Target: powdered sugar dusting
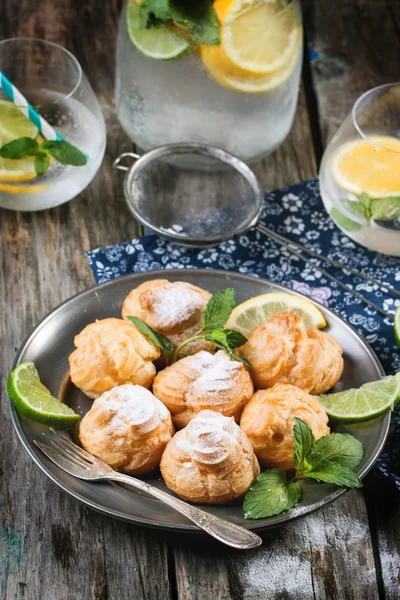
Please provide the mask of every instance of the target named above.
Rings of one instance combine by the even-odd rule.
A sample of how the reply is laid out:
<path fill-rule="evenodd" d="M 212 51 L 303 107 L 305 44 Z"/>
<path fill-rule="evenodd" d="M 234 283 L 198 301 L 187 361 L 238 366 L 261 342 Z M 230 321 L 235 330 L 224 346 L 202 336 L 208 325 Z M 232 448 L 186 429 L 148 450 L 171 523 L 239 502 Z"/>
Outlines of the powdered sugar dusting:
<path fill-rule="evenodd" d="M 157 289 L 152 295 L 153 303 L 153 309 L 162 326 L 168 324 L 170 327 L 186 321 L 193 316 L 195 312 L 202 308 L 204 302 L 202 297 L 199 293 L 184 286 L 171 284 L 170 286 L 158 291 Z"/>
<path fill-rule="evenodd" d="M 113 430 L 124 429 L 134 426 L 143 434 L 153 430 L 163 421 L 168 417 L 168 410 L 151 392 L 142 386 L 126 384 L 117 387 L 103 394 L 95 401 L 96 406 L 113 412 L 109 425 Z"/>
<path fill-rule="evenodd" d="M 198 372 L 199 376 L 195 382 L 196 388 L 206 393 L 224 391 L 231 389 L 232 385 L 236 380 L 241 366 L 239 362 L 231 360 L 225 352 L 221 350 L 214 354 L 204 351 L 199 352 L 192 356 L 186 357 L 183 361 L 189 366 Z"/>
<path fill-rule="evenodd" d="M 190 457 L 203 464 L 207 465 L 211 465 L 223 462 L 238 444 L 237 438 L 240 434 L 240 430 L 232 418 L 225 417 L 219 413 L 207 410 L 201 412 L 194 418 L 190 422 L 187 427 L 176 435 L 176 445 Z"/>

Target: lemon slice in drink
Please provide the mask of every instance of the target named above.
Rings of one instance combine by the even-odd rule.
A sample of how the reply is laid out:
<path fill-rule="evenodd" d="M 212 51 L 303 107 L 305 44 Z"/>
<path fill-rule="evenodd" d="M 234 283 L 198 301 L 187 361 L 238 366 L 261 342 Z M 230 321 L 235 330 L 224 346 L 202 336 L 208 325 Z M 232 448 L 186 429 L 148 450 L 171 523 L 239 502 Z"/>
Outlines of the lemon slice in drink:
<path fill-rule="evenodd" d="M 351 424 L 370 420 L 376 418 L 393 408 L 400 398 L 400 372 L 393 376 L 387 377 L 381 380 L 365 384 L 358 389 L 352 389 L 340 392 L 320 396 L 317 398 L 327 413 L 329 417 L 339 422 Z"/>
<path fill-rule="evenodd" d="M 173 28 L 169 28 L 166 24 L 158 27 L 151 27 L 147 29 L 140 28 L 140 7 L 135 0 L 131 0 L 128 4 L 127 9 L 127 30 L 132 42 L 137 49 L 149 58 L 161 60 L 170 60 L 178 57 L 188 50 L 190 46 L 189 42 L 185 38 L 180 36 Z"/>
<path fill-rule="evenodd" d="M 286 7 L 282 7 L 281 0 L 216 0 L 214 6 L 218 19 L 222 23 L 221 34 L 221 43 L 229 59 L 238 67 L 252 73 L 264 74 L 269 73 L 282 69 L 292 56 L 299 44 L 302 34 L 302 29 L 299 24 L 295 6 L 291 3 Z"/>
<path fill-rule="evenodd" d="M 301 39 L 299 38 L 297 47 L 289 60 L 282 69 L 266 74 L 256 74 L 242 69 L 234 64 L 229 58 L 222 45 L 212 46 L 201 45 L 200 52 L 203 63 L 212 77 L 221 85 L 232 90 L 247 93 L 257 93 L 266 92 L 277 87 L 286 81 L 292 73 L 298 61 L 299 55 L 301 48 Z"/>
<path fill-rule="evenodd" d="M 0 100 L 0 147 L 5 144 L 21 137 L 29 137 L 34 138 L 38 133 L 37 129 L 21 111 L 10 101 Z M 0 158 L 0 182 L 13 182 L 26 181 L 36 177 L 33 156 L 15 160 Z"/>
<path fill-rule="evenodd" d="M 7 391 L 11 400 L 18 410 L 27 417 L 34 421 L 57 428 L 67 429 L 72 427 L 79 421 L 80 417 L 70 408 L 51 395 L 50 391 L 42 384 L 37 370 L 32 362 L 24 362 L 19 365 L 10 373 L 7 383 Z"/>
<path fill-rule="evenodd" d="M 368 140 L 362 139 L 346 143 L 339 148 L 332 162 L 332 173 L 339 186 L 357 195 L 366 192 L 373 198 L 381 198 L 400 195 L 400 139 L 388 136 L 373 136 Z"/>
<path fill-rule="evenodd" d="M 275 314 L 290 311 L 300 316 L 304 321 L 307 327 L 312 326 L 319 328 L 324 328 L 327 324 L 320 310 L 311 302 L 305 299 L 290 294 L 282 293 L 269 293 L 252 298 L 234 308 L 225 327 L 235 329 L 239 331 L 246 336 L 256 327 L 267 320 Z"/>

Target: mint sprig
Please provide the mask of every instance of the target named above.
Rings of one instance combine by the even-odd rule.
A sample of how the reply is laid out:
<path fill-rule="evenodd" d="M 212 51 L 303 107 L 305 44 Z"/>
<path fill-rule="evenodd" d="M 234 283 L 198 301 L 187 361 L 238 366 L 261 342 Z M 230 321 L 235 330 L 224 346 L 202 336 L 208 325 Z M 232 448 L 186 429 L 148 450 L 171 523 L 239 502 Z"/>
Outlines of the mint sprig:
<path fill-rule="evenodd" d="M 50 166 L 50 155 L 61 163 L 76 166 L 83 166 L 87 164 L 87 158 L 80 150 L 71 144 L 65 141 L 43 141 L 40 145 L 36 139 L 26 137 L 22 137 L 5 144 L 0 148 L 0 157 L 8 159 L 19 159 L 34 156 L 34 165 L 35 171 L 38 176 L 44 175 Z"/>
<path fill-rule="evenodd" d="M 220 43 L 219 27 L 213 4 L 210 0 L 198 0 L 195 2 L 188 2 L 184 0 L 143 0 L 140 5 L 140 24 L 143 29 L 162 25 L 168 21 L 168 20 L 179 26 L 184 26 L 188 31 L 190 40 L 192 44 L 198 44 L 215 45 Z"/>
<path fill-rule="evenodd" d="M 203 315 L 203 324 L 200 330 L 183 342 L 173 352 L 173 345 L 169 338 L 157 332 L 136 316 L 129 316 L 128 318 L 150 341 L 164 352 L 166 363 L 169 364 L 187 355 L 181 351 L 191 342 L 207 341 L 212 343 L 219 348 L 224 350 L 234 359 L 241 362 L 247 366 L 251 366 L 249 362 L 235 353 L 234 350 L 247 342 L 247 338 L 236 330 L 223 328 L 231 313 L 236 303 L 236 296 L 234 288 L 228 288 L 213 295 L 206 306 Z"/>
<path fill-rule="evenodd" d="M 363 218 L 370 224 L 371 220 L 378 221 L 392 221 L 400 218 L 400 196 L 392 196 L 374 199 L 365 191 L 358 196 L 358 199 L 341 198 L 340 202 L 349 212 L 356 216 Z M 339 222 L 345 228 L 343 224 L 338 220 L 337 215 L 333 215 Z M 351 220 L 344 215 L 342 216 L 349 221 Z M 357 223 L 359 229 L 361 227 L 359 223 Z M 356 229 L 347 229 L 350 231 Z"/>
<path fill-rule="evenodd" d="M 316 440 L 310 427 L 299 418 L 295 418 L 293 433 L 295 475 L 288 482 L 286 473 L 280 469 L 275 469 L 264 471 L 250 488 L 245 497 L 243 507 L 245 518 L 259 519 L 279 514 L 294 507 L 301 499 L 301 489 L 297 481 L 304 479 L 313 479 L 319 482 L 331 483 L 341 487 L 356 488 L 363 487 L 361 482 L 354 470 L 360 463 L 364 455 L 363 446 L 358 440 L 349 434 L 334 433 Z"/>

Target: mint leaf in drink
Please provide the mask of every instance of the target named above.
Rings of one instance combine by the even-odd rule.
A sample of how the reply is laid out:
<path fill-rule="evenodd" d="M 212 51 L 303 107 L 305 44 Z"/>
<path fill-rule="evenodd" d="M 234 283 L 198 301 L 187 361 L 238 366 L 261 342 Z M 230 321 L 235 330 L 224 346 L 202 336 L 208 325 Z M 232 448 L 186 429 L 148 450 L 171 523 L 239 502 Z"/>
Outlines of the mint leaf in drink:
<path fill-rule="evenodd" d="M 149 326 L 139 318 L 135 316 L 128 316 L 128 318 L 139 330 L 144 335 L 156 346 L 162 350 L 168 355 L 172 353 L 173 349 L 173 345 L 169 338 L 155 331 Z"/>
<path fill-rule="evenodd" d="M 222 329 L 227 321 L 236 303 L 236 294 L 234 288 L 228 288 L 214 294 L 209 301 L 206 306 L 203 317 L 203 326 L 202 330 L 206 332 L 212 332 L 216 329 Z"/>
<path fill-rule="evenodd" d="M 307 478 L 311 478 L 321 482 L 331 483 L 343 487 L 354 488 L 358 488 L 362 487 L 362 483 L 354 471 L 350 468 L 346 466 L 343 466 L 336 462 L 328 462 L 321 465 L 317 468 L 307 473 Z"/>
<path fill-rule="evenodd" d="M 41 147 L 42 150 L 46 151 L 54 157 L 59 163 L 77 166 L 83 166 L 87 164 L 87 158 L 80 150 L 68 142 L 64 141 L 53 141 L 49 140 L 44 142 Z"/>
<path fill-rule="evenodd" d="M 364 455 L 364 451 L 361 442 L 349 434 L 332 433 L 329 435 L 318 439 L 315 443 L 314 448 L 307 458 L 308 462 L 311 466 L 312 471 L 317 470 L 328 462 L 352 469 L 356 468 L 360 463 Z M 308 472 L 306 476 L 311 476 Z"/>
<path fill-rule="evenodd" d="M 363 204 L 358 200 L 351 200 L 347 198 L 341 198 L 340 202 L 348 211 L 355 215 L 360 217 L 367 218 L 366 210 Z"/>
<path fill-rule="evenodd" d="M 169 18 L 169 0 L 143 0 L 139 7 L 139 25 L 140 29 L 143 29 L 162 25 Z M 130 0 L 134 2 L 137 0 Z"/>
<path fill-rule="evenodd" d="M 331 209 L 330 214 L 335 221 L 336 221 L 343 230 L 348 232 L 357 231 L 361 230 L 362 226 L 361 224 L 351 219 L 342 213 L 335 207 Z"/>
<path fill-rule="evenodd" d="M 308 424 L 296 417 L 294 419 L 293 438 L 294 450 L 294 465 L 297 473 L 302 472 L 307 468 L 306 460 L 307 462 L 308 457 L 315 447 L 315 439 L 312 431 Z"/>
<path fill-rule="evenodd" d="M 279 514 L 294 507 L 299 501 L 301 496 L 301 491 L 300 486 L 296 483 L 287 481 L 286 473 L 280 469 L 271 469 L 263 472 L 252 485 L 246 495 L 243 502 L 244 517 L 247 519 L 255 519 L 264 518 Z"/>
<path fill-rule="evenodd" d="M 41 176 L 45 174 L 49 168 L 50 164 L 50 158 L 48 154 L 44 152 L 38 151 L 37 152 L 34 159 L 34 166 L 37 176 Z"/>
<path fill-rule="evenodd" d="M 193 2 L 187 2 L 187 0 L 170 0 L 170 6 L 169 13 L 174 23 L 187 25 L 192 43 L 198 44 L 215 45 L 220 43 L 220 38 L 218 22 L 212 2 L 209 0 L 204 0 Z"/>
<path fill-rule="evenodd" d="M 400 218 L 400 196 L 392 196 L 389 197 L 373 200 L 371 206 L 371 218 L 376 221 L 385 220 L 394 220 Z"/>
<path fill-rule="evenodd" d="M 7 159 L 19 159 L 35 155 L 39 147 L 38 143 L 35 139 L 27 137 L 21 137 L 5 144 L 0 148 L 0 157 Z"/>

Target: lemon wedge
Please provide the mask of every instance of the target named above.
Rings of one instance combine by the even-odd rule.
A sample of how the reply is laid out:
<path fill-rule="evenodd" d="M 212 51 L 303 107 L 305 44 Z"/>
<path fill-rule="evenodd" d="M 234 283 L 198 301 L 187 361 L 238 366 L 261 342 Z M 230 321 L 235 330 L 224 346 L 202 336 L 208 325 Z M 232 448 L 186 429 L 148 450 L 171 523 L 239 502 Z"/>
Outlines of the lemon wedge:
<path fill-rule="evenodd" d="M 291 3 L 283 8 L 280 0 L 216 0 L 214 6 L 218 19 L 222 25 L 221 30 L 221 43 L 228 57 L 234 65 L 251 73 L 258 74 L 265 74 L 283 69 L 299 46 L 299 40 L 303 35 L 295 5 Z"/>
<path fill-rule="evenodd" d="M 326 320 L 320 310 L 311 302 L 304 298 L 289 294 L 277 292 L 257 296 L 248 300 L 234 308 L 225 327 L 235 329 L 239 331 L 244 335 L 248 335 L 252 330 L 275 314 L 290 311 L 300 316 L 304 321 L 307 327 L 313 326 L 321 329 L 327 326 Z"/>
<path fill-rule="evenodd" d="M 360 139 L 346 143 L 339 148 L 332 161 L 332 173 L 337 184 L 344 189 L 358 195 L 365 191 L 373 198 L 381 198 L 400 195 L 400 139 L 388 136 L 374 136 L 368 139 Z"/>
<path fill-rule="evenodd" d="M 30 137 L 35 138 L 38 132 L 37 129 L 21 111 L 10 101 L 4 100 L 0 100 L 0 147 L 13 140 L 23 137 Z M 0 182 L 14 182 L 27 181 L 36 177 L 34 166 L 34 157 L 28 157 L 16 160 L 8 159 L 4 159 L 0 157 Z"/>

